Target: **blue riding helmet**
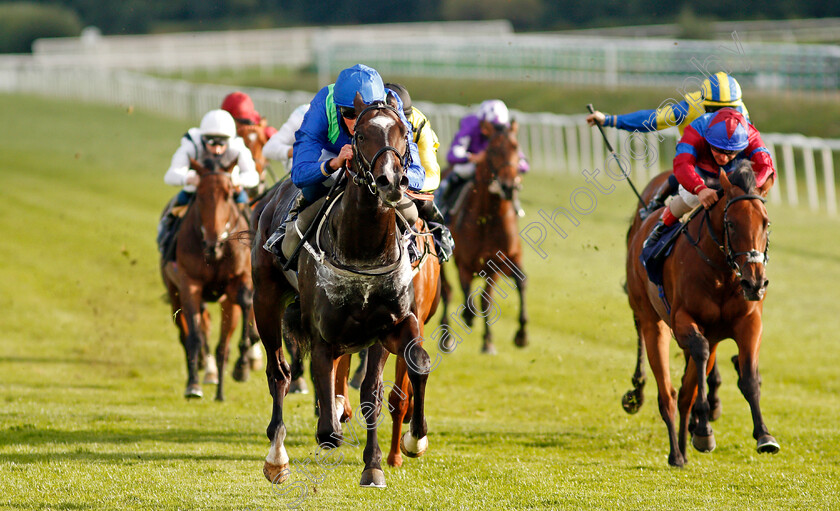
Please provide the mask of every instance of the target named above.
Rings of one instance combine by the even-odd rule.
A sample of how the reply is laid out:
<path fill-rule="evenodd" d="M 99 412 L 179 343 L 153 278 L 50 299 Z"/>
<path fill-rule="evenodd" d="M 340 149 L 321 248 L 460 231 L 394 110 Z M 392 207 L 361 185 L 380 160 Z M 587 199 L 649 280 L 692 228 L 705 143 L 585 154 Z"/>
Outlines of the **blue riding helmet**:
<path fill-rule="evenodd" d="M 705 130 L 704 137 L 711 146 L 726 151 L 741 151 L 747 147 L 749 140 L 749 135 L 747 123 L 743 116 L 735 110 L 730 108 L 723 108 L 714 114 L 714 116 Z"/>
<path fill-rule="evenodd" d="M 359 92 L 365 104 L 369 104 L 375 101 L 385 101 L 385 92 L 383 82 L 378 72 L 374 69 L 362 64 L 356 64 L 358 65 L 342 70 L 335 83 L 334 90 L 334 101 L 337 106 L 344 107 L 353 107 L 356 93 Z"/>

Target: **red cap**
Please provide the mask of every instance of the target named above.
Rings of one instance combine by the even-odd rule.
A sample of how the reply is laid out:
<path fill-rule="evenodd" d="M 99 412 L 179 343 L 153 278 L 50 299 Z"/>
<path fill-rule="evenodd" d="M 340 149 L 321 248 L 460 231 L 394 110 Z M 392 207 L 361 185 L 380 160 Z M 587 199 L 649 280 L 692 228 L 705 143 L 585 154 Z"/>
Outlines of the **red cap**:
<path fill-rule="evenodd" d="M 227 95 L 224 99 L 221 108 L 229 112 L 236 120 L 243 119 L 247 119 L 254 123 L 260 122 L 260 116 L 256 111 L 253 103 L 250 97 L 246 94 L 240 91 L 236 91 Z"/>

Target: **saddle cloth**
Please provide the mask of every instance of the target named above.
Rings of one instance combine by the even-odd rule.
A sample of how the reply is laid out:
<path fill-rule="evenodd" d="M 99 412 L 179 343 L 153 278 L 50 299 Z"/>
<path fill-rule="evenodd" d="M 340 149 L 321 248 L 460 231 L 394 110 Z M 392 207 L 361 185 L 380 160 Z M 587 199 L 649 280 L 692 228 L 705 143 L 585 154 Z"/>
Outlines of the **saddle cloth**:
<path fill-rule="evenodd" d="M 640 255 L 640 259 L 647 272 L 649 280 L 658 286 L 663 285 L 663 270 L 664 262 L 673 249 L 673 240 L 683 224 L 677 221 L 674 225 L 666 228 L 658 242 L 643 248 Z"/>

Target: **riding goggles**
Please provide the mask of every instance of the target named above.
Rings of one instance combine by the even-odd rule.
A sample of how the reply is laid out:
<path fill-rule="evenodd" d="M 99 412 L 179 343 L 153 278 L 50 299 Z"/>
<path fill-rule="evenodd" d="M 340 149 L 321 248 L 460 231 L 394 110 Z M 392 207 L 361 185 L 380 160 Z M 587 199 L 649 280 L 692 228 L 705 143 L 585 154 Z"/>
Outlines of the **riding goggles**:
<path fill-rule="evenodd" d="M 357 115 L 354 107 L 349 107 L 339 106 L 339 111 L 342 117 L 349 120 L 355 120 Z"/>
<path fill-rule="evenodd" d="M 219 136 L 203 136 L 202 139 L 203 143 L 210 146 L 223 146 L 227 145 L 229 141 L 229 137 Z"/>

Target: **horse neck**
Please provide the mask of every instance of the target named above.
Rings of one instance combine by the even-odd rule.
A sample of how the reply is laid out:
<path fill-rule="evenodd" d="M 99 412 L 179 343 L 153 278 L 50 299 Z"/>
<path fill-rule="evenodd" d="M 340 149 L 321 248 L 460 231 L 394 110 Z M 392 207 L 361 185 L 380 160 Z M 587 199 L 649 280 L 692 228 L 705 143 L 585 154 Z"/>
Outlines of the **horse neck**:
<path fill-rule="evenodd" d="M 400 253 L 397 240 L 395 208 L 388 207 L 375 195 L 371 194 L 366 188 L 349 182 L 335 213 L 330 220 L 330 236 L 333 252 L 340 262 L 345 264 L 370 265 L 386 264 L 397 261 Z"/>

